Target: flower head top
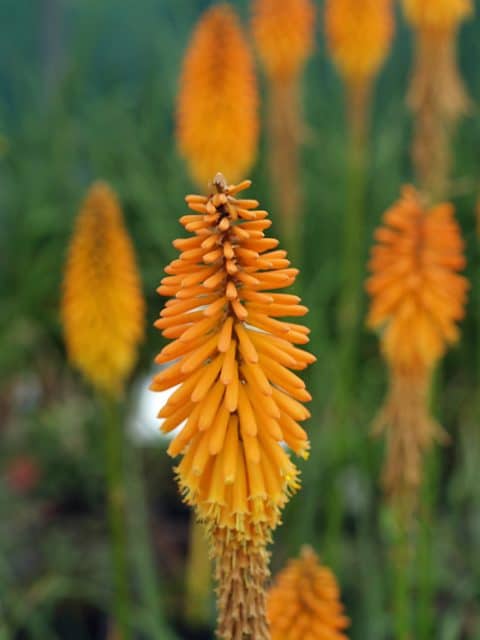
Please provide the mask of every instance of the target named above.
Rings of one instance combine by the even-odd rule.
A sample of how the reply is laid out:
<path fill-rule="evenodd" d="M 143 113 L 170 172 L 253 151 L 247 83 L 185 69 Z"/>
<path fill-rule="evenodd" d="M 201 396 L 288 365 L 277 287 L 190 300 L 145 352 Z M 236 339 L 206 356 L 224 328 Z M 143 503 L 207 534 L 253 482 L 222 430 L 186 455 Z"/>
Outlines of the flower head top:
<path fill-rule="evenodd" d="M 372 275 L 365 286 L 372 299 L 368 320 L 369 327 L 382 331 L 382 343 L 385 356 L 391 365 L 404 371 L 417 371 L 430 370 L 443 355 L 448 345 L 454 343 L 458 338 L 457 322 L 463 318 L 468 284 L 466 278 L 457 273 L 464 267 L 463 243 L 452 205 L 440 204 L 427 211 L 423 206 L 419 196 L 413 188 L 406 187 L 402 199 L 386 212 L 383 225 L 375 233 L 377 244 L 373 249 L 369 265 Z"/>
<path fill-rule="evenodd" d="M 268 594 L 267 605 L 272 640 L 302 640 L 306 638 L 313 640 L 347 640 L 343 632 L 349 625 L 349 620 L 344 614 L 344 608 L 340 600 L 340 593 L 335 576 L 327 567 L 321 565 L 314 551 L 309 547 L 303 547 L 300 558 L 289 561 L 286 568 L 279 573 Z"/>
<path fill-rule="evenodd" d="M 253 32 L 260 57 L 269 77 L 278 82 L 288 82 L 298 76 L 303 66 L 313 50 L 314 38 L 315 10 L 311 0 L 285 0 L 281 2 L 274 0 L 253 0 Z"/>
<path fill-rule="evenodd" d="M 249 170 L 255 159 L 259 129 L 257 108 L 258 104 L 257 87 L 253 59 L 238 20 L 233 10 L 227 4 L 220 4 L 212 7 L 201 17 L 185 56 L 180 84 L 177 108 L 177 133 L 179 150 L 186 159 L 192 178 L 202 187 L 221 168 L 236 179 Z"/>
<path fill-rule="evenodd" d="M 62 316 L 66 344 L 69 357 L 72 362 L 95 387 L 114 395 L 119 393 L 135 362 L 138 346 L 144 334 L 144 302 L 132 244 L 124 225 L 122 214 L 116 195 L 106 183 L 97 182 L 90 189 L 80 212 L 69 250 L 63 283 Z"/>
<path fill-rule="evenodd" d="M 394 29 L 394 22 L 392 4 L 391 0 L 326 0 L 325 15 L 325 26 L 328 46 L 332 57 L 340 72 L 348 82 L 363 82 L 375 76 L 387 56 L 392 40 Z"/>
<path fill-rule="evenodd" d="M 160 391 L 179 385 L 158 416 L 165 418 L 162 428 L 167 433 L 183 423 L 182 428 L 169 447 L 170 456 L 184 455 L 177 469 L 180 485 L 188 503 L 195 506 L 200 517 L 211 526 L 234 529 L 246 538 L 262 537 L 278 523 L 280 510 L 287 500 L 289 493 L 298 487 L 297 470 L 280 444 L 284 441 L 297 455 L 306 456 L 309 448 L 307 437 L 299 423 L 310 416 L 303 403 L 311 399 L 302 380 L 289 369 L 302 370 L 316 358 L 297 347 L 308 342 L 308 329 L 294 322 L 278 320 L 282 316 L 303 316 L 307 311 L 297 296 L 278 292 L 294 282 L 298 271 L 290 267 L 285 251 L 277 249 L 278 241 L 263 234 L 270 225 L 266 211 L 257 210 L 258 202 L 236 196 L 251 185 L 249 180 L 229 187 L 219 173 L 215 178 L 213 192 L 208 196 L 193 195 L 186 198 L 192 213 L 181 218 L 180 222 L 193 236 L 173 242 L 182 254 L 165 269 L 168 274 L 157 291 L 170 298 L 155 325 L 173 342 L 165 347 L 157 358 L 159 364 L 172 364 L 154 378 L 151 389 Z"/>

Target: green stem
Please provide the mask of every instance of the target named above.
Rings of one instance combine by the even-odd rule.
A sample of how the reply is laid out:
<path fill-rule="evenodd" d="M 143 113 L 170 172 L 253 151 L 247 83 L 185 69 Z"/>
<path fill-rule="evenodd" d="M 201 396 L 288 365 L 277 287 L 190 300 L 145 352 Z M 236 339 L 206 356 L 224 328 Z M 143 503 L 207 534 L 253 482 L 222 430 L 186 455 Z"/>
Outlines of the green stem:
<path fill-rule="evenodd" d="M 357 374 L 358 348 L 360 322 L 362 315 L 362 284 L 364 269 L 364 220 L 367 167 L 366 160 L 366 146 L 364 140 L 357 137 L 352 133 L 350 143 L 347 188 L 347 207 L 344 225 L 343 264 L 337 320 L 338 328 L 338 369 L 333 399 L 334 415 L 336 426 L 336 434 L 332 449 L 332 461 L 337 469 L 343 464 L 354 447 L 354 440 L 351 435 L 359 432 L 358 428 L 353 431 L 348 428 L 351 421 L 351 406 L 354 395 L 354 384 Z M 333 502 L 334 506 L 327 529 L 327 547 L 334 556 L 334 549 L 338 547 L 344 512 L 341 496 L 336 495 Z"/>
<path fill-rule="evenodd" d="M 434 448 L 428 457 L 425 474 L 421 508 L 421 523 L 417 565 L 419 573 L 418 584 L 418 640 L 427 640 L 434 637 L 433 630 L 435 609 L 434 602 L 435 598 L 436 570 L 436 564 L 434 560 L 434 507 L 436 500 L 436 489 L 438 478 L 438 452 Z"/>
<path fill-rule="evenodd" d="M 391 507 L 392 527 L 390 544 L 391 552 L 391 562 L 393 578 L 393 591 L 392 595 L 393 605 L 393 624 L 395 640 L 413 640 L 414 636 L 412 627 L 413 621 L 411 605 L 411 593 L 412 551 L 410 540 L 411 530 L 405 526 L 404 516 L 399 509 Z"/>
<path fill-rule="evenodd" d="M 344 228 L 343 265 L 340 296 L 338 308 L 338 323 L 340 347 L 339 360 L 339 380 L 337 392 L 337 400 L 340 411 L 340 416 L 344 418 L 347 411 L 356 374 L 360 322 L 362 315 L 362 285 L 364 270 L 364 246 L 366 171 L 366 149 L 364 144 L 352 137 L 350 145 L 348 182 L 347 187 L 347 209 Z"/>
<path fill-rule="evenodd" d="M 194 513 L 192 513 L 190 524 L 190 545 L 187 564 L 186 583 L 185 618 L 192 627 L 207 627 L 210 618 L 211 588 L 211 580 L 212 570 L 207 537 L 202 524 L 198 522 Z"/>
<path fill-rule="evenodd" d="M 132 547 L 133 558 L 137 572 L 140 595 L 147 611 L 146 622 L 148 637 L 154 640 L 171 640 L 175 637 L 166 623 L 164 609 L 161 598 L 158 578 L 156 574 L 154 556 L 149 535 L 148 512 L 140 458 L 140 450 L 132 444 L 128 449 L 127 463 L 128 518 L 130 525 L 130 529 L 134 534 L 135 543 Z"/>
<path fill-rule="evenodd" d="M 127 542 L 125 504 L 126 500 L 124 482 L 123 432 L 119 417 L 118 402 L 114 397 L 105 394 L 101 397 L 105 426 L 105 455 L 107 482 L 108 513 L 111 541 L 112 563 L 114 582 L 114 599 L 113 608 L 117 631 L 121 640 L 130 640 L 131 636 L 129 624 L 130 620 L 130 602 L 127 555 Z"/>
<path fill-rule="evenodd" d="M 410 595 L 409 564 L 407 555 L 406 542 L 400 541 L 396 550 L 396 557 L 394 561 L 394 575 L 395 579 L 394 586 L 394 618 L 395 640 L 411 640 L 413 637 L 410 632 L 411 624 Z"/>

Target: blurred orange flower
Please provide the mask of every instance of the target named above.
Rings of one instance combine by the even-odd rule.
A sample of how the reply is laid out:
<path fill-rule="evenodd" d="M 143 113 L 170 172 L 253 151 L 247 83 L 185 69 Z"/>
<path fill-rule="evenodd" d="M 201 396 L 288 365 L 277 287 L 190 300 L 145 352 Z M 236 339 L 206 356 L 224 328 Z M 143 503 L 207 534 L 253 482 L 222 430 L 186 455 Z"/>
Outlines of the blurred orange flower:
<path fill-rule="evenodd" d="M 389 51 L 394 31 L 394 24 L 392 0 L 326 0 L 325 9 L 325 27 L 328 46 L 333 60 L 341 73 L 348 82 L 358 82 L 371 78 L 376 74 L 383 63 Z"/>
<path fill-rule="evenodd" d="M 382 350 L 390 368 L 390 388 L 384 405 L 376 421 L 377 431 L 388 430 L 388 453 L 384 476 L 385 487 L 390 494 L 404 498 L 409 506 L 421 480 L 422 453 L 431 446 L 433 439 L 442 437 L 440 427 L 430 416 L 428 406 L 428 393 L 433 369 L 449 345 L 457 341 L 459 336 L 457 322 L 464 317 L 468 281 L 458 273 L 464 266 L 463 243 L 459 227 L 454 218 L 453 206 L 445 202 L 426 211 L 417 192 L 411 187 L 406 187 L 400 201 L 385 213 L 383 225 L 377 230 L 375 236 L 377 243 L 372 250 L 369 268 L 372 274 L 365 285 L 372 300 L 367 321 L 369 327 L 380 332 Z"/>
<path fill-rule="evenodd" d="M 300 558 L 290 561 L 285 569 L 279 573 L 268 593 L 268 616 L 270 624 L 271 640 L 338 640 L 347 640 L 343 632 L 349 625 L 349 620 L 344 614 L 344 608 L 340 600 L 340 593 L 335 576 L 328 568 L 321 565 L 314 551 L 309 547 L 303 547 Z"/>
<path fill-rule="evenodd" d="M 252 167 L 257 152 L 258 132 L 258 95 L 253 60 L 246 40 L 236 15 L 228 5 L 220 4 L 212 7 L 202 16 L 193 35 L 185 57 L 180 83 L 177 107 L 177 132 L 178 146 L 188 165 L 191 175 L 200 187 L 206 187 L 208 180 L 220 170 L 225 172 L 236 180 Z"/>
<path fill-rule="evenodd" d="M 466 279 L 456 273 L 465 267 L 463 243 L 458 225 L 455 220 L 453 206 L 449 204 L 440 204 L 426 211 L 422 205 L 419 196 L 413 188 L 406 187 L 401 200 L 385 213 L 384 224 L 377 231 L 375 235 L 378 244 L 373 248 L 369 268 L 373 274 L 367 282 L 367 290 L 372 299 L 368 320 L 370 328 L 382 331 L 382 347 L 387 360 L 397 368 L 406 372 L 430 370 L 444 353 L 448 345 L 457 341 L 459 333 L 456 323 L 463 318 L 467 287 Z"/>
<path fill-rule="evenodd" d="M 252 8 L 253 15 L 252 26 L 257 49 L 268 76 L 278 82 L 288 82 L 299 75 L 306 61 L 313 51 L 314 37 L 315 8 L 311 0 L 285 0 L 281 2 L 274 0 L 254 0 Z"/>
<path fill-rule="evenodd" d="M 106 183 L 97 182 L 90 189 L 78 217 L 70 246 L 65 270 L 61 311 L 67 352 L 72 364 L 78 368 L 94 387 L 113 395 L 119 394 L 136 361 L 138 346 L 144 335 L 144 301 L 133 248 L 122 218 L 122 213 L 116 195 Z"/>

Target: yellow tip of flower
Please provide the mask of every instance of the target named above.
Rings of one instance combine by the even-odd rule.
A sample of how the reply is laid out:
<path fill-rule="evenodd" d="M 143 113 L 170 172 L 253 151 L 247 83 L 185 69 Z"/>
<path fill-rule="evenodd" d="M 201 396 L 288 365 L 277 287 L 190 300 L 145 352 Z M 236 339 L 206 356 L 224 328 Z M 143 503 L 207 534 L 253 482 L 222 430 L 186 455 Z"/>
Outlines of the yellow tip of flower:
<path fill-rule="evenodd" d="M 169 455 L 184 455 L 176 470 L 186 501 L 196 507 L 201 518 L 217 526 L 238 530 L 246 539 L 261 535 L 278 524 L 281 509 L 298 486 L 298 471 L 281 445 L 284 441 L 296 454 L 303 455 L 308 451 L 307 435 L 299 423 L 310 417 L 303 405 L 310 397 L 301 378 L 292 371 L 304 369 L 315 358 L 295 345 L 307 343 L 309 330 L 302 325 L 277 318 L 303 316 L 307 311 L 296 296 L 278 292 L 294 283 L 298 271 L 291 268 L 285 251 L 279 250 L 277 241 L 264 235 L 270 224 L 265 211 L 257 209 L 258 201 L 238 196 L 251 182 L 228 185 L 222 176 L 216 176 L 210 196 L 188 195 L 187 202 L 192 213 L 181 218 L 181 224 L 193 235 L 175 241 L 174 246 L 182 253 L 166 269 L 167 274 L 158 290 L 160 294 L 171 298 L 155 324 L 172 343 L 163 349 L 156 361 L 170 366 L 155 377 L 151 388 L 160 391 L 180 384 L 160 413 L 165 420 L 161 429 L 167 433 L 186 421 L 169 448 Z"/>
<path fill-rule="evenodd" d="M 279 573 L 267 596 L 267 608 L 272 640 L 302 640 L 307 637 L 313 640 L 347 640 L 343 632 L 349 625 L 349 620 L 344 614 L 344 608 L 340 601 L 340 592 L 334 575 L 329 569 L 321 565 L 314 551 L 309 547 L 303 547 L 300 558 L 290 561 L 286 568 Z"/>
<path fill-rule="evenodd" d="M 258 136 L 258 100 L 254 64 L 248 45 L 236 15 L 227 4 L 218 4 L 206 11 L 199 21 L 185 56 L 179 90 L 177 109 L 177 135 L 180 152 L 186 159 L 191 175 L 201 188 L 205 187 L 211 177 L 221 168 L 234 180 L 239 179 L 244 172 L 249 170 L 255 159 Z"/>
<path fill-rule="evenodd" d="M 125 228 L 119 203 L 113 190 L 104 182 L 95 182 L 89 191 L 77 219 L 75 230 L 70 245 L 64 278 L 61 310 L 67 351 L 71 361 L 95 387 L 112 394 L 117 394 L 121 389 L 135 362 L 138 345 L 144 334 L 144 302 L 132 244 Z"/>

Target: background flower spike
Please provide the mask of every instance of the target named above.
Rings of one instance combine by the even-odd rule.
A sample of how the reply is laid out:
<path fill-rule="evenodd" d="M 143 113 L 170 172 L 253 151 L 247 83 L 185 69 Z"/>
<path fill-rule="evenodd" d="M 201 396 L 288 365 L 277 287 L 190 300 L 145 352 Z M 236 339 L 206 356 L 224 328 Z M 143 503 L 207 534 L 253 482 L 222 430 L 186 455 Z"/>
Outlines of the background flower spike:
<path fill-rule="evenodd" d="M 121 209 L 116 195 L 107 183 L 99 181 L 93 184 L 86 197 L 77 219 L 74 233 L 70 244 L 64 278 L 61 311 L 65 341 L 69 358 L 96 389 L 114 396 L 119 394 L 136 361 L 139 343 L 143 339 L 145 306 L 132 243 L 124 224 Z"/>
<path fill-rule="evenodd" d="M 415 506 L 422 477 L 423 455 L 435 441 L 445 441 L 444 433 L 432 416 L 429 407 L 429 394 L 433 370 L 449 346 L 459 339 L 457 324 L 464 316 L 468 281 L 457 273 L 465 267 L 464 248 L 459 227 L 455 220 L 453 206 L 447 202 L 427 210 L 413 187 L 405 187 L 401 199 L 385 213 L 383 225 L 378 228 L 375 234 L 376 243 L 372 250 L 369 268 L 372 274 L 365 285 L 371 300 L 367 323 L 370 328 L 379 332 L 382 352 L 389 367 L 389 390 L 384 404 L 375 420 L 375 433 L 385 432 L 387 439 L 387 450 L 383 476 L 385 491 L 407 517 Z"/>
<path fill-rule="evenodd" d="M 202 15 L 193 34 L 184 59 L 177 102 L 176 125 L 177 142 L 180 153 L 185 158 L 190 174 L 197 185 L 204 187 L 220 167 L 234 180 L 238 180 L 254 163 L 257 152 L 259 126 L 258 119 L 258 95 L 253 58 L 239 21 L 234 11 L 229 5 L 221 3 L 210 8 Z M 191 207 L 197 212 L 199 207 Z"/>

